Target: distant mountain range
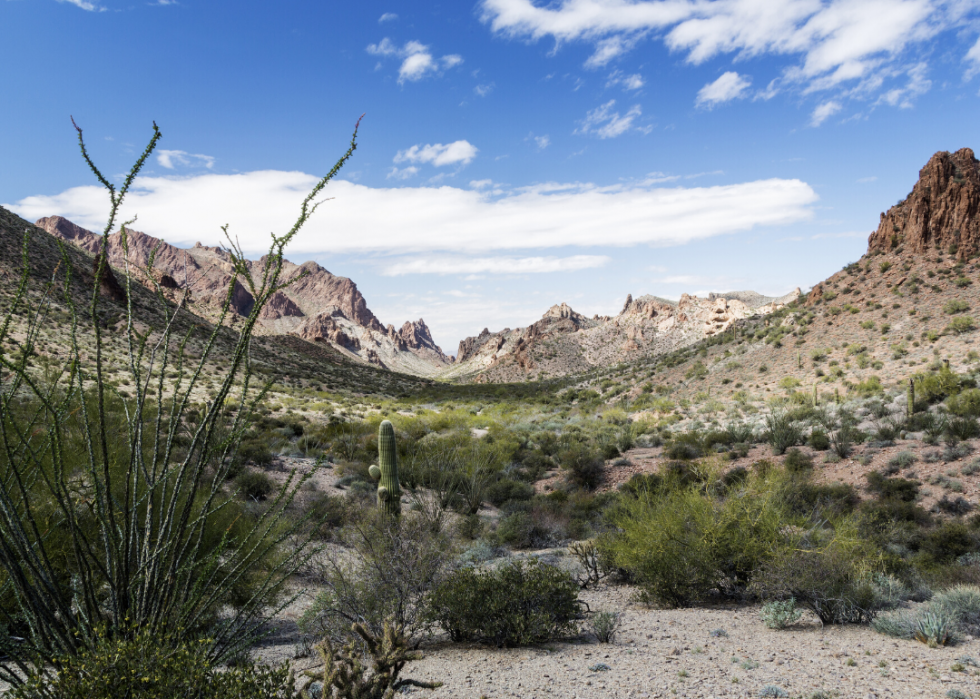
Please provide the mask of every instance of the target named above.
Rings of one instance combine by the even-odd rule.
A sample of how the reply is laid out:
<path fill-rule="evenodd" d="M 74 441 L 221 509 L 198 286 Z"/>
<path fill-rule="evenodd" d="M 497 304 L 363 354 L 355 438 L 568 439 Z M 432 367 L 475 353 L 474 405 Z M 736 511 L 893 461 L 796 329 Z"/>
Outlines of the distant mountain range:
<path fill-rule="evenodd" d="M 283 280 L 297 280 L 275 296 L 262 312 L 260 333 L 271 336 L 296 336 L 310 342 L 327 344 L 352 360 L 403 373 L 448 380 L 490 382 L 515 381 L 562 376 L 667 353 L 724 332 L 741 320 L 774 312 L 801 295 L 798 288 L 781 297 L 767 297 L 752 291 L 737 291 L 700 297 L 684 295 L 676 302 L 652 296 L 628 297 L 619 315 L 586 317 L 563 303 L 552 306 L 539 320 L 523 328 L 484 331 L 460 342 L 456 357 L 447 356 L 433 340 L 425 320 L 407 321 L 400 328 L 380 323 L 351 279 L 334 275 L 313 261 L 297 265 L 286 261 Z M 939 248 L 964 261 L 980 254 L 980 171 L 972 150 L 964 148 L 954 153 L 937 152 L 924 167 L 911 193 L 882 216 L 878 228 L 869 238 L 869 254 L 921 254 Z M 141 232 L 128 231 L 130 268 L 145 268 L 155 248 L 152 272 L 156 282 L 175 296 L 187 290 L 192 311 L 206 318 L 214 318 L 226 298 L 231 269 L 230 256 L 224 249 L 197 244 L 184 250 Z M 93 254 L 99 249 L 100 236 L 58 216 L 39 219 L 36 226 Z M 255 303 L 247 289 L 238 283 L 231 298 L 231 310 L 240 316 L 247 315 Z M 122 268 L 127 264 L 118 233 L 108 236 L 108 254 L 113 267 Z M 247 263 L 254 276 L 260 274 L 266 263 L 264 258 Z M 808 293 L 810 305 L 824 293 L 825 282 Z"/>

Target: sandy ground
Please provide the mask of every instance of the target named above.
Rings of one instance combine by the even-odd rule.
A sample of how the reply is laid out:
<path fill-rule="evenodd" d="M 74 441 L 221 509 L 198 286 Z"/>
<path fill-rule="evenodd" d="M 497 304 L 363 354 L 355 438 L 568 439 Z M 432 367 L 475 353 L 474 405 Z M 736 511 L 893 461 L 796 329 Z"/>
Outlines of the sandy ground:
<path fill-rule="evenodd" d="M 796 626 L 782 631 L 769 630 L 760 622 L 758 606 L 731 606 L 676 610 L 651 609 L 631 602 L 636 591 L 626 586 L 609 586 L 581 594 L 593 610 L 623 610 L 623 624 L 613 644 L 600 644 L 591 635 L 531 648 L 499 649 L 469 644 L 453 644 L 437 638 L 423 646 L 424 658 L 407 666 L 402 676 L 445 683 L 438 690 L 412 690 L 418 697 L 465 699 L 487 697 L 558 697 L 562 698 L 643 697 L 757 697 L 767 684 L 781 688 L 791 697 L 807 697 L 820 689 L 842 699 L 944 697 L 953 688 L 972 698 L 980 698 L 980 668 L 963 659 L 964 671 L 954 671 L 952 666 L 965 656 L 980 664 L 980 640 L 971 638 L 955 646 L 932 649 L 921 643 L 892 639 L 863 626 L 822 627 L 816 619 L 805 619 Z M 294 651 L 287 634 L 258 653 L 265 660 L 281 661 Z M 311 657 L 293 660 L 297 670 L 314 667 Z"/>

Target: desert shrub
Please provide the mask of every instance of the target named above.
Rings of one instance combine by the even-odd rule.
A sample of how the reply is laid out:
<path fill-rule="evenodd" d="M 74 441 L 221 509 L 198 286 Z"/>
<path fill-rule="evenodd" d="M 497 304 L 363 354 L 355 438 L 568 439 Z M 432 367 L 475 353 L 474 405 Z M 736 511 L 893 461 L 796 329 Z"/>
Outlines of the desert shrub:
<path fill-rule="evenodd" d="M 588 623 L 589 629 L 596 637 L 600 643 L 612 643 L 623 619 L 620 612 L 598 611 L 591 614 L 588 618 Z"/>
<path fill-rule="evenodd" d="M 958 417 L 949 421 L 946 430 L 947 434 L 959 440 L 971 439 L 980 436 L 980 425 L 975 417 Z"/>
<path fill-rule="evenodd" d="M 820 429 L 813 429 L 807 441 L 808 445 L 815 450 L 820 451 L 826 451 L 830 446 L 830 441 L 825 431 Z"/>
<path fill-rule="evenodd" d="M 951 499 L 944 495 L 936 504 L 937 509 L 944 513 L 956 516 L 965 515 L 972 511 L 974 507 L 972 503 L 961 496 Z"/>
<path fill-rule="evenodd" d="M 920 484 L 911 480 L 900 478 L 887 478 L 875 470 L 865 475 L 868 482 L 868 488 L 880 498 L 885 499 L 895 499 L 905 502 L 914 502 L 918 494 Z"/>
<path fill-rule="evenodd" d="M 948 325 L 944 328 L 943 332 L 947 334 L 963 334 L 971 331 L 975 329 L 976 325 L 972 317 L 964 316 L 957 316 L 952 319 Z"/>
<path fill-rule="evenodd" d="M 927 604 L 915 610 L 900 610 L 882 615 L 874 620 L 872 625 L 875 630 L 886 635 L 907 639 L 915 639 L 933 646 L 955 643 L 964 634 L 974 635 L 980 631 L 980 587 L 961 585 L 935 594 Z"/>
<path fill-rule="evenodd" d="M 596 450 L 585 445 L 576 444 L 560 452 L 558 458 L 562 468 L 566 470 L 568 480 L 575 485 L 590 490 L 595 488 L 602 480 L 604 463 L 602 455 Z"/>
<path fill-rule="evenodd" d="M 258 502 L 264 500 L 275 491 L 276 485 L 269 476 L 264 472 L 251 470 L 245 470 L 235 479 L 235 483 L 242 497 L 246 499 Z"/>
<path fill-rule="evenodd" d="M 776 491 L 781 502 L 790 514 L 815 520 L 828 519 L 832 520 L 842 515 L 850 514 L 858 506 L 860 499 L 852 485 L 841 483 L 817 483 L 804 473 L 803 477 L 789 477 L 779 483 Z"/>
<path fill-rule="evenodd" d="M 788 448 L 802 443 L 804 437 L 802 428 L 788 413 L 772 410 L 766 417 L 764 438 L 772 447 L 775 454 L 783 454 Z"/>
<path fill-rule="evenodd" d="M 423 603 L 424 598 L 450 571 L 454 550 L 448 537 L 432 530 L 422 518 L 406 513 L 399 522 L 393 522 L 372 508 L 337 534 L 339 539 L 354 555 L 327 557 L 313 565 L 313 578 L 322 589 L 300 619 L 300 629 L 311 638 L 328 639 L 337 648 L 354 639 L 351 630 L 353 623 L 362 623 L 375 635 L 383 634 L 386 621 L 393 623 L 414 642 L 424 634 Z"/>
<path fill-rule="evenodd" d="M 666 606 L 682 606 L 714 595 L 737 596 L 743 592 L 755 570 L 786 543 L 781 530 L 785 521 L 781 507 L 774 494 L 764 491 L 725 499 L 720 502 L 694 485 L 644 493 L 637 498 L 625 500 L 611 511 L 610 520 L 616 531 L 600 535 L 598 542 L 600 549 L 613 566 L 625 570 L 642 590 L 649 601 Z"/>
<path fill-rule="evenodd" d="M 271 668 L 247 663 L 220 670 L 209 656 L 210 644 L 206 641 L 189 642 L 181 639 L 161 637 L 146 628 L 127 634 L 107 635 L 103 629 L 97 630 L 90 646 L 73 655 L 53 658 L 49 669 L 32 669 L 24 683 L 7 695 L 16 699 L 117 699 L 123 697 L 146 699 L 171 699 L 176 696 L 191 699 L 294 699 L 294 690 L 288 667 Z"/>
<path fill-rule="evenodd" d="M 784 467 L 791 473 L 802 473 L 811 471 L 813 468 L 813 459 L 797 449 L 793 448 L 787 451 L 784 461 Z"/>
<path fill-rule="evenodd" d="M 908 468 L 918 460 L 914 453 L 907 451 L 902 451 L 890 458 L 887 463 L 888 468 L 891 472 L 893 474 L 899 470 Z"/>
<path fill-rule="evenodd" d="M 527 483 L 507 478 L 500 478 L 497 482 L 490 486 L 487 493 L 487 499 L 493 504 L 498 507 L 511 500 L 520 501 L 530 500 L 534 495 L 535 491 L 533 486 Z"/>
<path fill-rule="evenodd" d="M 665 446 L 663 453 L 664 457 L 673 460 L 691 460 L 699 458 L 704 454 L 700 444 L 676 438 Z"/>
<path fill-rule="evenodd" d="M 947 302 L 943 307 L 943 312 L 947 314 L 952 315 L 964 312 L 970 308 L 969 303 L 959 299 L 955 299 Z"/>
<path fill-rule="evenodd" d="M 796 607 L 795 598 L 791 598 L 784 600 L 775 600 L 765 603 L 760 610 L 760 617 L 766 627 L 772 629 L 783 629 L 797 622 L 801 618 L 802 614 Z"/>
<path fill-rule="evenodd" d="M 963 555 L 980 549 L 980 543 L 977 536 L 965 523 L 956 521 L 947 521 L 927 532 L 922 538 L 919 545 L 920 552 L 929 557 L 933 562 L 942 564 L 951 562 Z"/>
<path fill-rule="evenodd" d="M 946 401 L 946 405 L 950 413 L 962 417 L 980 417 L 980 389 L 972 388 L 968 388 L 953 396 L 949 397 Z"/>
<path fill-rule="evenodd" d="M 873 618 L 883 606 L 883 600 L 878 596 L 874 583 L 876 552 L 872 544 L 863 540 L 853 521 L 841 520 L 833 531 L 811 532 L 801 544 L 774 557 L 763 566 L 752 585 L 753 590 L 765 599 L 785 599 L 793 596 L 797 603 L 813 611 L 823 623 L 835 624 L 865 622 Z"/>
<path fill-rule="evenodd" d="M 492 570 L 481 571 L 474 568 L 464 568 L 456 571 L 432 591 L 427 600 L 427 619 L 439 623 L 454 641 L 479 641 L 499 647 L 519 646 L 548 641 L 570 633 L 575 629 L 575 619 L 579 616 L 578 587 L 569 574 L 558 568 L 535 561 L 506 563 Z"/>

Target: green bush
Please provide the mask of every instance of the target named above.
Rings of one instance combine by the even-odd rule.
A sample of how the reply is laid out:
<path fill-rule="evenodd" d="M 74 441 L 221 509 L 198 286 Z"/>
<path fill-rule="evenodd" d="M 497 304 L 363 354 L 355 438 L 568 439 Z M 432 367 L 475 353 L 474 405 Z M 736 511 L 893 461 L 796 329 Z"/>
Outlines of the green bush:
<path fill-rule="evenodd" d="M 783 629 L 797 622 L 801 618 L 802 614 L 796 607 L 796 600 L 791 597 L 786 600 L 776 600 L 763 604 L 760 613 L 760 617 L 766 627 L 772 629 Z"/>
<path fill-rule="evenodd" d="M 810 447 L 818 451 L 825 451 L 830 448 L 830 441 L 825 430 L 813 429 L 807 442 Z"/>
<path fill-rule="evenodd" d="M 209 657 L 210 645 L 206 640 L 191 642 L 158 636 L 146 628 L 129 635 L 109 637 L 102 631 L 97 632 L 93 644 L 76 655 L 52 659 L 50 670 L 33 670 L 23 685 L 13 690 L 9 696 L 13 699 L 172 699 L 176 697 L 191 699 L 294 699 L 294 690 L 288 667 L 272 668 L 247 664 L 220 670 Z"/>
<path fill-rule="evenodd" d="M 595 488 L 602 481 L 604 461 L 602 455 L 596 450 L 585 445 L 575 444 L 560 452 L 558 458 L 560 464 L 567 472 L 568 480 L 575 485 L 590 490 Z"/>
<path fill-rule="evenodd" d="M 947 399 L 946 404 L 950 413 L 962 417 L 980 417 L 980 389 L 973 388 L 969 388 Z"/>
<path fill-rule="evenodd" d="M 427 617 L 442 627 L 454 641 L 477 641 L 500 647 L 519 646 L 544 642 L 570 634 L 575 630 L 575 619 L 579 616 L 578 587 L 569 573 L 558 568 L 542 564 L 535 560 L 504 564 L 493 570 L 481 571 L 470 567 L 457 570 L 430 594 L 427 604 Z"/>
<path fill-rule="evenodd" d="M 641 588 L 649 601 L 666 606 L 682 606 L 715 595 L 738 597 L 743 593 L 755 570 L 765 561 L 788 544 L 783 529 L 787 519 L 775 494 L 759 486 L 760 476 L 750 477 L 747 492 L 719 501 L 696 485 L 641 492 L 637 498 L 626 499 L 611 511 L 609 516 L 615 531 L 600 535 L 598 545 L 601 553 L 614 567 L 624 570 Z"/>
<path fill-rule="evenodd" d="M 957 314 L 969 310 L 970 306 L 966 301 L 955 299 L 947 302 L 943 307 L 943 312 L 950 315 Z"/>
<path fill-rule="evenodd" d="M 974 330 L 976 326 L 973 318 L 966 316 L 959 316 L 952 319 L 949 324 L 945 327 L 943 332 L 947 334 L 962 334 Z"/>
<path fill-rule="evenodd" d="M 804 434 L 801 426 L 788 413 L 772 410 L 766 417 L 766 426 L 764 438 L 772 447 L 775 454 L 782 454 L 789 448 L 802 443 Z"/>
<path fill-rule="evenodd" d="M 524 501 L 532 499 L 535 492 L 534 487 L 527 483 L 506 478 L 501 478 L 488 489 L 487 499 L 494 505 L 499 507 L 509 501 Z"/>
<path fill-rule="evenodd" d="M 834 624 L 866 622 L 874 618 L 883 605 L 873 583 L 873 569 L 868 569 L 876 559 L 873 547 L 857 538 L 855 530 L 829 534 L 832 538 L 824 545 L 811 548 L 799 547 L 773 559 L 759 574 L 752 587 L 764 598 L 782 598 L 793 597 L 798 603 L 814 612 L 823 623 Z"/>
<path fill-rule="evenodd" d="M 784 461 L 784 467 L 791 473 L 804 473 L 812 471 L 813 467 L 813 458 L 796 449 L 792 448 L 787 451 Z"/>
<path fill-rule="evenodd" d="M 235 482 L 243 498 L 257 502 L 264 500 L 275 491 L 275 483 L 266 473 L 259 471 L 248 470 L 243 472 L 236 478 Z"/>

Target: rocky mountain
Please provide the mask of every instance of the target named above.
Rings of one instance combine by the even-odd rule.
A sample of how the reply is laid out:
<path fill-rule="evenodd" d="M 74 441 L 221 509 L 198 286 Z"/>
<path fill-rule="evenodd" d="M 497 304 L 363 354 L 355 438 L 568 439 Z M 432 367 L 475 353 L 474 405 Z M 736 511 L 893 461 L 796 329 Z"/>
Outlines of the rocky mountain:
<path fill-rule="evenodd" d="M 460 343 L 455 364 L 443 373 L 442 377 L 482 382 L 516 381 L 565 375 L 670 352 L 724 332 L 738 320 L 767 314 L 779 309 L 800 295 L 800 290 L 796 289 L 781 298 L 766 297 L 750 291 L 713 294 L 707 300 L 685 294 L 676 302 L 652 296 L 633 297 L 629 294 L 619 315 L 585 317 L 564 303 L 553 306 L 536 322 L 526 327 L 492 332 L 485 328 L 478 336 L 467 338 Z"/>
<path fill-rule="evenodd" d="M 892 252 L 924 253 L 936 248 L 954 254 L 962 261 L 980 254 L 980 164 L 971 149 L 964 148 L 953 153 L 937 152 L 919 172 L 919 179 L 907 197 L 881 215 L 879 227 L 869 238 L 869 254 Z"/>
<path fill-rule="evenodd" d="M 352 358 L 393 370 L 423 376 L 433 375 L 453 363 L 433 341 L 430 331 L 422 319 L 407 322 L 399 329 L 383 325 L 371 311 L 355 283 L 348 278 L 337 276 L 312 261 L 297 265 L 285 260 L 282 279 L 293 282 L 273 297 L 260 316 L 261 333 L 268 335 L 295 335 L 308 341 L 326 343 Z M 224 303 L 232 271 L 231 257 L 226 249 L 197 244 L 190 248 L 179 248 L 142 232 L 127 230 L 128 255 L 124 252 L 120 233 L 111 234 L 107 240 L 109 263 L 117 269 L 130 268 L 143 283 L 150 283 L 143 273 L 153 254 L 152 277 L 171 297 L 186 296 L 186 303 L 195 313 L 214 319 Z M 37 220 L 36 226 L 92 254 L 98 251 L 101 237 L 58 215 Z M 238 316 L 247 316 L 254 306 L 253 295 L 240 283 L 236 282 L 230 308 Z M 267 259 L 246 262 L 253 277 L 258 278 L 266 267 Z"/>

